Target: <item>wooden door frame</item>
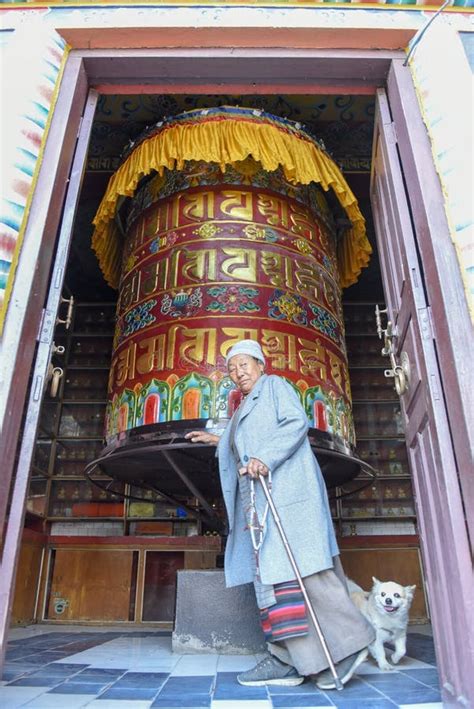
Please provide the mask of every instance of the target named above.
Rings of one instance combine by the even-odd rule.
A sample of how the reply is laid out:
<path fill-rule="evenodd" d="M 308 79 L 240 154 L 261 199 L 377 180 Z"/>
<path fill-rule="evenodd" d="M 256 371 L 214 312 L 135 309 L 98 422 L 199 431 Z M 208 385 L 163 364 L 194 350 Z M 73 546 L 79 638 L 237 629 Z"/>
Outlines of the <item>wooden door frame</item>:
<path fill-rule="evenodd" d="M 12 374 L 4 430 L 5 454 L 1 489 L 8 491 L 13 473 L 14 457 L 41 318 L 68 175 L 71 168 L 75 141 L 88 88 L 95 88 L 104 93 L 156 93 L 262 93 L 373 93 L 377 87 L 386 86 L 393 113 L 403 171 L 409 181 L 409 193 L 415 231 L 425 272 L 430 276 L 426 281 L 427 297 L 433 312 L 433 326 L 446 396 L 445 400 L 467 509 L 473 509 L 473 484 L 469 482 L 469 442 L 474 434 L 468 420 L 469 410 L 464 386 L 466 367 L 470 360 L 468 340 L 458 336 L 470 322 L 463 292 L 460 269 L 452 242 L 444 209 L 444 201 L 409 69 L 404 66 L 404 54 L 398 51 L 285 49 L 209 49 L 111 50 L 73 50 L 68 59 L 33 201 L 24 240 L 42 238 L 42 247 L 30 269 L 30 280 L 22 284 L 20 272 L 15 283 L 28 306 L 16 313 L 13 299 L 6 318 L 17 318 L 18 342 L 6 350 Z M 443 254 L 442 263 L 430 237 L 434 230 Z"/>
<path fill-rule="evenodd" d="M 112 49 L 72 50 L 67 59 L 36 188 L 34 192 L 21 255 L 5 324 L 3 340 L 3 355 L 11 377 L 5 384 L 5 402 L 3 419 L 0 423 L 2 434 L 2 469 L 0 473 L 0 530 L 5 522 L 8 497 L 13 475 L 15 456 L 36 344 L 66 189 L 82 114 L 88 90 L 92 88 L 104 93 L 148 92 L 153 93 L 220 93 L 232 91 L 251 93 L 277 93 L 281 91 L 313 93 L 327 92 L 372 93 L 386 81 L 392 61 L 402 59 L 402 52 L 381 50 L 245 49 L 222 48 L 208 49 L 182 49 L 118 50 Z M 42 244 L 27 254 L 28 243 Z"/>
<path fill-rule="evenodd" d="M 88 88 L 94 88 L 103 93 L 185 93 L 208 92 L 275 93 L 282 91 L 293 93 L 375 93 L 376 88 L 386 86 L 397 133 L 403 171 L 410 179 L 410 198 L 418 243 L 428 277 L 426 287 L 431 310 L 452 433 L 467 509 L 474 509 L 474 475 L 469 475 L 474 445 L 473 394 L 465 387 L 471 362 L 469 338 L 460 338 L 459 333 L 465 332 L 469 317 L 459 264 L 449 230 L 441 187 L 431 155 L 429 140 L 421 115 L 410 72 L 404 65 L 404 53 L 384 50 L 230 49 L 192 49 L 117 50 L 72 50 L 68 58 L 25 234 L 25 252 L 28 240 L 43 240 L 35 262 L 29 262 L 23 279 L 21 262 L 7 316 L 14 324 L 15 341 L 5 342 L 4 353 L 13 376 L 7 390 L 2 442 L 4 468 L 0 490 L 0 525 L 3 520 L 27 388 L 44 302 L 56 236 L 76 139 Z M 437 251 L 429 234 L 435 232 Z"/>
<path fill-rule="evenodd" d="M 414 233 L 412 216 L 400 163 L 398 145 L 386 92 L 381 88 L 377 93 L 371 183 L 371 199 L 387 307 L 386 321 L 392 323 L 395 334 L 395 357 L 407 355 L 411 371 L 409 387 L 400 398 L 404 418 L 407 449 L 413 475 L 418 525 L 429 588 L 432 617 L 438 621 L 432 626 L 444 696 L 447 701 L 465 699 L 474 695 L 471 668 L 473 645 L 471 601 L 472 597 L 472 576 L 469 542 L 456 461 L 447 416 L 436 352 L 436 342 L 430 327 L 423 272 Z"/>
<path fill-rule="evenodd" d="M 393 62 L 388 75 L 386 88 L 397 142 L 400 160 L 406 183 L 417 246 L 425 279 L 425 288 L 430 316 L 426 331 L 434 336 L 443 391 L 439 393 L 444 398 L 463 496 L 466 518 L 472 546 L 474 542 L 474 473 L 473 464 L 474 442 L 474 387 L 468 385 L 472 377 L 472 353 L 474 349 L 474 335 L 461 275 L 461 268 L 449 228 L 445 207 L 445 200 L 432 156 L 429 137 L 422 119 L 411 75 L 399 62 Z"/>
<path fill-rule="evenodd" d="M 78 57 L 70 57 L 65 68 L 63 78 L 44 151 L 42 163 L 32 201 L 12 293 L 5 320 L 2 355 L 5 359 L 5 370 L 11 372 L 10 381 L 4 382 L 5 394 L 4 419 L 0 420 L 2 465 L 0 475 L 0 530 L 5 523 L 8 498 L 13 475 L 14 463 L 31 370 L 46 297 L 48 291 L 51 265 L 53 260 L 58 230 L 82 114 L 88 91 L 88 83 L 82 60 Z"/>

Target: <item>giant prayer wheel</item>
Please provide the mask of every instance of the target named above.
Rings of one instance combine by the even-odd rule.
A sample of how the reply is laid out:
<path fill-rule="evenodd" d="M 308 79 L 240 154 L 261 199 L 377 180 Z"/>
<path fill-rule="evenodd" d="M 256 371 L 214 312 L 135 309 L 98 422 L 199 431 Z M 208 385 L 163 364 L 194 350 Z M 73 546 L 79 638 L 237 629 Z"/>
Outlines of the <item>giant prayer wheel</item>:
<path fill-rule="evenodd" d="M 267 372 L 281 375 L 295 388 L 309 419 L 311 441 L 329 487 L 357 476 L 362 462 L 356 456 L 341 298 L 342 288 L 356 281 L 371 252 L 357 203 L 336 165 L 311 136 L 295 123 L 252 109 L 221 108 L 187 112 L 154 126 L 134 144 L 110 183 L 96 217 L 93 244 L 108 283 L 118 288 L 117 320 L 111 365 L 105 431 L 107 446 L 99 465 L 109 476 L 139 485 L 152 484 L 172 495 L 188 487 L 203 503 L 218 490 L 213 449 L 188 443 L 183 434 L 198 427 L 217 429 L 226 425 L 241 397 L 226 374 L 225 354 L 240 338 L 256 339 L 265 351 Z M 342 232 L 335 227 L 342 214 L 347 228 Z M 324 192 L 332 193 L 332 210 L 328 206 Z"/>

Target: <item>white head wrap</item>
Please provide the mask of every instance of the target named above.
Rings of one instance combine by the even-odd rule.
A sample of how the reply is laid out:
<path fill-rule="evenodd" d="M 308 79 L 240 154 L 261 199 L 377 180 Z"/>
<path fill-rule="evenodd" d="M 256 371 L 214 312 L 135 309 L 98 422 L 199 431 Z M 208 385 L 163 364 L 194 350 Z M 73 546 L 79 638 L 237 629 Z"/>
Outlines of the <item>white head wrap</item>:
<path fill-rule="evenodd" d="M 239 354 L 245 354 L 255 358 L 265 365 L 265 360 L 262 349 L 259 343 L 253 340 L 247 339 L 248 340 L 243 340 L 235 344 L 228 352 L 226 356 L 226 366 L 232 357 Z"/>

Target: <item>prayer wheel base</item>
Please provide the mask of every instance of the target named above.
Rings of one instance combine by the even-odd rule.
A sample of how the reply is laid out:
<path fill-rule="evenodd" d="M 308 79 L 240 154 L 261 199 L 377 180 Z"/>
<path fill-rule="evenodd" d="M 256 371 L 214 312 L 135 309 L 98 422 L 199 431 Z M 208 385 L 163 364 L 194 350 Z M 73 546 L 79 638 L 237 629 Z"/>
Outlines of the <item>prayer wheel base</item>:
<path fill-rule="evenodd" d="M 201 503 L 221 497 L 217 459 L 214 446 L 192 443 L 184 438 L 185 434 L 193 430 L 204 429 L 217 432 L 227 424 L 227 419 L 218 421 L 195 419 L 168 422 L 144 426 L 123 432 L 111 440 L 98 459 L 86 467 L 86 474 L 90 474 L 95 465 L 104 474 L 115 480 L 146 489 L 151 487 L 169 496 L 190 495 L 197 497 Z M 308 433 L 313 451 L 320 465 L 325 482 L 328 489 L 340 486 L 355 478 L 363 469 L 372 472 L 371 468 L 363 461 L 340 439 L 313 428 Z"/>

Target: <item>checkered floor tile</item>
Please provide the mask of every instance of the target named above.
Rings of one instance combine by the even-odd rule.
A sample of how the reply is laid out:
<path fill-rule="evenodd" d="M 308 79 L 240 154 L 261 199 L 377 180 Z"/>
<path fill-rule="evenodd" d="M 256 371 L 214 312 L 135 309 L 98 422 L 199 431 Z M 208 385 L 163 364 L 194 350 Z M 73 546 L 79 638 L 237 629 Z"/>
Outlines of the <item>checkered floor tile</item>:
<path fill-rule="evenodd" d="M 281 709 L 334 706 L 343 709 L 392 709 L 396 707 L 426 709 L 442 708 L 432 637 L 424 632 L 410 632 L 408 636 L 407 655 L 393 672 L 381 672 L 371 660 L 366 661 L 343 691 L 320 691 L 309 680 L 296 687 L 244 687 L 238 684 L 236 674 L 253 666 L 258 659 L 254 656 L 206 655 L 181 655 L 172 653 L 170 633 L 145 631 L 135 632 L 99 632 L 91 630 L 51 631 L 45 626 L 34 626 L 30 630 L 12 631 L 7 653 L 7 659 L 0 687 L 0 706 L 4 709 L 23 707 L 42 709 L 70 709 L 82 707 L 97 707 L 101 709 L 170 709 L 176 707 L 184 709 Z"/>

